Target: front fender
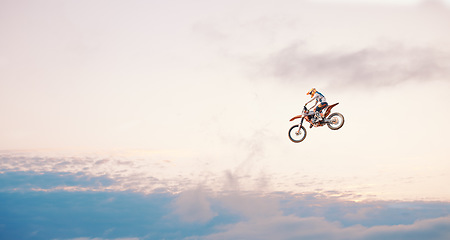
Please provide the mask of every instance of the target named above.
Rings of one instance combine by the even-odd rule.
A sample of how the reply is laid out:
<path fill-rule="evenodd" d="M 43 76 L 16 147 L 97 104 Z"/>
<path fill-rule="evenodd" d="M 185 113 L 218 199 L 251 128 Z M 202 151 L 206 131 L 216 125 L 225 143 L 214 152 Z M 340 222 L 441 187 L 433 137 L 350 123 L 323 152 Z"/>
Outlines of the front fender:
<path fill-rule="evenodd" d="M 302 115 L 298 115 L 289 120 L 292 121 L 296 119 L 302 118 L 304 116 Z"/>

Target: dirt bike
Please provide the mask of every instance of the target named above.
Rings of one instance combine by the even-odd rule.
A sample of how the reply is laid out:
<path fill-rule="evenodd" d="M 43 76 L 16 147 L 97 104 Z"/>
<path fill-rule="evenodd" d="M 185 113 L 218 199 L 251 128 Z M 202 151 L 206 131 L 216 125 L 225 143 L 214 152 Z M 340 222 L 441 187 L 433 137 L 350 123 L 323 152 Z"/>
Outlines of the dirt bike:
<path fill-rule="evenodd" d="M 306 138 L 307 132 L 303 125 L 303 121 L 305 120 L 310 123 L 310 128 L 315 127 L 320 127 L 326 125 L 332 130 L 338 130 L 343 126 L 344 122 L 344 116 L 340 113 L 335 112 L 330 114 L 332 108 L 340 103 L 336 103 L 331 105 L 330 105 L 321 111 L 325 111 L 320 121 L 316 121 L 315 113 L 314 111 L 310 111 L 306 108 L 306 104 L 303 108 L 302 114 L 294 117 L 289 121 L 292 121 L 297 119 L 301 119 L 300 123 L 291 127 L 289 130 L 288 134 L 291 141 L 297 143 L 302 142 Z"/>

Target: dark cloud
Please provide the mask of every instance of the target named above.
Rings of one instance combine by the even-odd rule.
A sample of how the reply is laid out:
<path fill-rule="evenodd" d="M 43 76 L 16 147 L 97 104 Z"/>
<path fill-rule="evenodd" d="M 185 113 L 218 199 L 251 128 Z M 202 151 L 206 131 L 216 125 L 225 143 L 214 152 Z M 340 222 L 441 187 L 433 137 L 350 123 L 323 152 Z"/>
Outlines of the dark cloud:
<path fill-rule="evenodd" d="M 124 193 L 84 192 L 54 192 L 50 193 L 36 192 L 21 193 L 15 192 L 13 193 L 0 193 L 0 239 L 71 239 L 84 237 L 93 238 L 110 239 L 136 237 L 143 239 L 147 235 L 151 234 L 150 239 L 180 239 L 180 234 L 186 234 L 181 226 L 174 226 L 162 221 L 167 210 L 166 206 L 172 199 L 171 195 L 155 194 L 148 196 L 140 194 Z"/>
<path fill-rule="evenodd" d="M 241 191 L 236 188 L 220 193 L 214 193 L 199 187 L 176 194 L 154 193 L 146 195 L 127 191 L 77 191 L 69 192 L 62 190 L 53 192 L 33 191 L 31 187 L 78 186 L 92 187 L 97 184 L 108 185 L 110 180 L 103 178 L 88 178 L 83 175 L 48 173 L 13 172 L 0 175 L 2 190 L 28 187 L 28 191 L 0 191 L 0 238 L 6 239 L 71 239 L 83 237 L 104 239 L 127 238 L 150 239 L 344 239 L 448 239 L 450 235 L 450 204 L 446 202 L 408 202 L 392 201 L 358 202 L 348 201 L 326 195 L 344 195 L 336 191 L 306 194 L 273 193 L 269 194 Z M 236 177 L 230 174 L 231 181 Z"/>
<path fill-rule="evenodd" d="M 434 48 L 406 47 L 399 44 L 386 44 L 382 46 L 369 47 L 357 50 L 338 50 L 314 53 L 304 49 L 301 44 L 295 44 L 285 48 L 280 51 L 273 54 L 261 64 L 264 73 L 281 81 L 301 81 L 312 82 L 321 81 L 333 86 L 358 86 L 367 87 L 388 86 L 397 84 L 406 81 L 418 81 L 445 80 L 450 79 L 450 53 L 444 52 Z"/>

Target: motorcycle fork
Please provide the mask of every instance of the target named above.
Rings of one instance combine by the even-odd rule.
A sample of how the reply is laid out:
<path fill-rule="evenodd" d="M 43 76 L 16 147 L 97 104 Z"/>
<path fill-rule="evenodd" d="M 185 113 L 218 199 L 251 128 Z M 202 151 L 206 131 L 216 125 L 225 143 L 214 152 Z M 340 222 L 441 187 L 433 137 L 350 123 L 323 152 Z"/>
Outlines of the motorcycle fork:
<path fill-rule="evenodd" d="M 296 134 L 298 134 L 296 135 L 300 134 L 300 132 L 304 118 L 302 118 L 299 125 L 298 124 L 299 127 L 297 128 L 299 128 Z"/>

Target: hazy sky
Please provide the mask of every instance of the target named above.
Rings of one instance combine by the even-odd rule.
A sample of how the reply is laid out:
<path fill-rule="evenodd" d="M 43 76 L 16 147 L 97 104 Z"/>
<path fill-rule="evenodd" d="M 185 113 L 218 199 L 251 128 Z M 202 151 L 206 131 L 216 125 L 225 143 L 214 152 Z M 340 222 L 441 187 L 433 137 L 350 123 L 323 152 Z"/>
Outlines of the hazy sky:
<path fill-rule="evenodd" d="M 450 201 L 450 161 L 447 138 L 450 134 L 450 126 L 444 122 L 450 115 L 446 108 L 450 98 L 450 1 L 375 1 L 307 0 L 191 1 L 74 1 L 21 1 L 0 0 L 0 148 L 1 152 L 0 173 L 6 179 L 2 191 L 57 192 L 82 193 L 91 191 L 105 193 L 130 191 L 150 195 L 159 192 L 175 194 L 174 206 L 184 206 L 183 196 L 200 196 L 204 214 L 194 219 L 204 223 L 224 215 L 207 207 L 215 202 L 225 202 L 218 194 L 231 191 L 260 193 L 284 192 L 290 197 L 313 193 L 355 201 L 369 200 L 400 201 Z M 305 94 L 314 86 L 326 96 L 329 103 L 341 103 L 333 109 L 345 115 L 345 126 L 336 132 L 325 127 L 309 129 L 307 139 L 298 145 L 289 141 L 287 131 L 295 123 L 289 121 L 310 98 Z M 25 188 L 13 179 L 39 175 L 75 178 L 73 184 L 43 184 Z M 174 207 L 174 213 L 184 216 L 183 208 Z M 370 238 L 369 230 L 354 235 Z M 211 236 L 220 239 L 246 235 Z M 65 237 L 56 234 L 56 238 L 90 237 L 76 235 Z M 293 224 L 300 219 L 282 219 Z M 108 184 L 98 181 L 107 178 Z M 190 236 L 208 234 L 198 232 Z"/>

